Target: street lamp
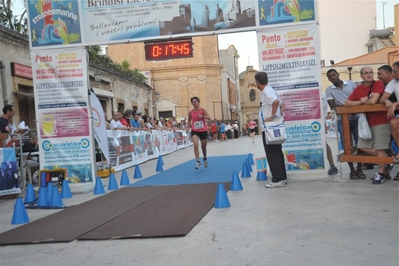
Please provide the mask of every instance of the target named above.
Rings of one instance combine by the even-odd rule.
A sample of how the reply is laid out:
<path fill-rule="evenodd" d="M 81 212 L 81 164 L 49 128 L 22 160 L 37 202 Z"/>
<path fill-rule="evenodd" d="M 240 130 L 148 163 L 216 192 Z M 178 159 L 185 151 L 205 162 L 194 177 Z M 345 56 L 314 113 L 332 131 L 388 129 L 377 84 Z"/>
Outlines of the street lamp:
<path fill-rule="evenodd" d="M 160 94 L 157 90 L 155 93 L 156 101 L 156 103 L 158 103 L 160 98 Z"/>
<path fill-rule="evenodd" d="M 96 82 L 96 84 L 98 87 L 102 79 L 102 77 L 101 73 L 97 72 L 94 73 L 94 78 Z"/>

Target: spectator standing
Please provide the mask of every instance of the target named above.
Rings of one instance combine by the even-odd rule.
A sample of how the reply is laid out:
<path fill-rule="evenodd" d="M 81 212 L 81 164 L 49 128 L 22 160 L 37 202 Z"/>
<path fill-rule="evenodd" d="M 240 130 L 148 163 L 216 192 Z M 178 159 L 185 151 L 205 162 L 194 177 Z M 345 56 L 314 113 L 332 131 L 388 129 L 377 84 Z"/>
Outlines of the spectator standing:
<path fill-rule="evenodd" d="M 187 130 L 189 128 L 189 124 L 188 126 L 186 119 L 184 117 L 181 121 L 181 124 L 180 129 L 185 130 Z"/>
<path fill-rule="evenodd" d="M 342 107 L 350 95 L 352 94 L 356 87 L 355 83 L 351 81 L 343 81 L 341 80 L 338 72 L 334 69 L 327 70 L 326 76 L 328 77 L 328 80 L 333 84 L 326 88 L 326 98 L 329 105 L 332 110 L 335 110 L 336 107 Z M 351 135 L 355 142 L 355 146 L 357 146 L 358 140 L 358 120 L 359 116 L 356 114 L 354 115 L 349 115 L 350 123 L 350 127 Z M 350 179 L 365 179 L 366 177 L 361 168 L 362 163 L 357 163 L 357 167 L 356 171 L 352 162 L 347 162 L 350 169 Z M 340 137 L 342 143 L 343 145 L 343 136 L 342 126 L 341 115 L 337 115 L 336 118 L 337 127 Z M 334 170 L 335 169 L 330 169 L 329 172 Z"/>
<path fill-rule="evenodd" d="M 226 126 L 226 135 L 227 139 L 232 139 L 232 135 L 231 130 L 232 130 L 232 126 L 230 122 L 228 122 Z"/>
<path fill-rule="evenodd" d="M 220 137 L 220 141 L 224 141 L 227 140 L 226 137 L 226 126 L 224 122 L 222 121 L 224 120 L 221 120 L 219 126 Z"/>
<path fill-rule="evenodd" d="M 265 122 L 272 121 L 276 117 L 282 116 L 281 109 L 280 111 L 281 102 L 277 94 L 269 84 L 268 86 L 268 76 L 266 72 L 258 72 L 255 76 L 255 81 L 257 88 L 261 91 L 260 100 L 259 121 L 262 127 L 262 134 L 263 144 L 270 169 L 272 176 L 271 182 L 265 185 L 268 188 L 272 188 L 285 187 L 287 177 L 284 156 L 282 150 L 282 145 L 278 144 L 270 145 L 266 143 L 266 139 L 263 123 Z"/>
<path fill-rule="evenodd" d="M 3 115 L 4 116 L 0 117 L 0 129 L 1 133 L 11 133 L 11 129 L 9 126 L 9 121 L 15 114 L 15 110 L 13 106 L 11 105 L 5 105 L 3 108 Z"/>
<path fill-rule="evenodd" d="M 380 102 L 385 104 L 389 108 L 387 116 L 392 119 L 390 121 L 391 134 L 394 141 L 397 147 L 399 147 L 399 122 L 398 111 L 399 101 L 392 102 L 391 98 L 394 94 L 398 99 L 399 95 L 399 61 L 393 63 L 391 74 L 392 72 L 392 79 L 388 83 L 385 88 L 384 93 L 380 100 Z M 397 153 L 393 158 L 394 163 L 399 163 L 399 157 Z M 399 171 L 393 180 L 399 180 Z"/>
<path fill-rule="evenodd" d="M 239 136 L 239 128 L 237 120 L 233 125 L 234 133 L 234 138 L 238 138 Z"/>
<path fill-rule="evenodd" d="M 215 119 L 211 126 L 211 128 L 212 138 L 214 142 L 217 140 L 217 120 Z"/>
<path fill-rule="evenodd" d="M 131 122 L 133 111 L 129 109 L 127 109 L 123 114 L 122 118 L 120 120 L 121 124 L 125 127 L 129 127 L 130 129 L 131 125 Z"/>
<path fill-rule="evenodd" d="M 130 128 L 128 128 L 123 126 L 120 120 L 122 116 L 121 112 L 119 111 L 115 111 L 113 115 L 113 120 L 111 120 L 110 125 L 110 129 L 113 130 L 125 130 Z"/>
<path fill-rule="evenodd" d="M 377 112 L 370 112 L 366 113 L 372 136 L 372 139 L 364 139 L 359 137 L 358 148 L 369 154 L 380 157 L 386 157 L 385 150 L 389 148 L 390 142 L 390 130 L 389 126 L 390 120 L 387 116 L 387 111 L 379 111 Z M 374 73 L 372 68 L 368 66 L 364 66 L 360 71 L 361 78 L 364 80 L 363 84 L 359 85 L 349 97 L 344 105 L 347 106 L 370 105 L 377 103 L 380 97 L 384 92 L 384 83 L 380 80 L 374 80 Z M 374 176 L 372 184 L 382 184 L 385 180 L 384 176 L 385 168 L 385 164 L 378 164 L 378 171 Z"/>
<path fill-rule="evenodd" d="M 334 164 L 331 148 L 326 141 L 326 149 L 327 159 L 329 163 L 330 167 L 328 171 L 328 175 L 334 175 L 339 173 L 337 172 L 339 172 L 337 168 Z M 328 105 L 325 94 L 323 93 L 322 92 L 321 104 L 322 104 L 324 120 L 324 124 L 326 124 L 326 120 L 329 112 L 328 109 Z"/>

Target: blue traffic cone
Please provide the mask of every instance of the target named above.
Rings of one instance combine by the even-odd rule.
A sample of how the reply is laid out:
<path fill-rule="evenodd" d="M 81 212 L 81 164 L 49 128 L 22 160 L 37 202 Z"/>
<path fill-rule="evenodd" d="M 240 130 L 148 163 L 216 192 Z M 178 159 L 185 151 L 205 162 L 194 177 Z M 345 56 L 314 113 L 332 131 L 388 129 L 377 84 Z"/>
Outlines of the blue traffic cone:
<path fill-rule="evenodd" d="M 47 185 L 46 191 L 47 193 L 47 197 L 49 205 L 50 207 L 53 192 L 54 190 L 53 191 L 54 186 L 52 182 L 49 182 Z"/>
<path fill-rule="evenodd" d="M 26 223 L 30 221 L 25 207 L 23 202 L 21 198 L 17 198 L 14 206 L 14 210 L 12 219 L 11 224 L 21 224 Z"/>
<path fill-rule="evenodd" d="M 247 162 L 244 162 L 242 168 L 241 174 L 241 178 L 247 178 L 251 177 L 247 164 Z"/>
<path fill-rule="evenodd" d="M 248 158 L 247 157 L 246 162 L 248 169 L 249 172 L 253 172 L 252 167 Z"/>
<path fill-rule="evenodd" d="M 46 190 L 44 187 L 40 187 L 38 195 L 38 199 L 37 206 L 40 207 L 47 207 L 49 206 L 48 197 Z"/>
<path fill-rule="evenodd" d="M 50 203 L 50 206 L 55 207 L 64 207 L 64 205 L 58 190 L 58 187 L 53 187 L 53 191 L 52 196 Z"/>
<path fill-rule="evenodd" d="M 268 180 L 267 177 L 266 172 L 264 171 L 260 171 L 262 172 L 258 172 L 257 175 L 256 180 L 259 181 L 264 181 Z"/>
<path fill-rule="evenodd" d="M 46 175 L 47 173 L 43 171 L 43 172 L 40 173 L 40 187 L 46 187 Z"/>
<path fill-rule="evenodd" d="M 249 153 L 248 158 L 251 165 L 254 165 L 255 164 L 252 153 Z"/>
<path fill-rule="evenodd" d="M 121 187 L 123 185 L 130 185 L 130 183 L 129 178 L 127 174 L 126 170 L 125 168 L 122 172 L 122 174 L 120 183 Z"/>
<path fill-rule="evenodd" d="M 72 198 L 72 194 L 70 190 L 69 183 L 67 180 L 63 180 L 62 186 L 61 197 L 62 198 Z"/>
<path fill-rule="evenodd" d="M 163 171 L 163 165 L 162 160 L 161 162 L 158 158 L 156 169 L 156 173 L 157 172 Z"/>
<path fill-rule="evenodd" d="M 163 159 L 161 155 L 159 155 L 158 160 L 159 161 L 160 161 L 163 167 L 164 163 Z"/>
<path fill-rule="evenodd" d="M 94 193 L 95 195 L 100 194 L 105 194 L 105 190 L 102 182 L 101 177 L 97 176 L 96 179 L 95 187 L 94 189 Z"/>
<path fill-rule="evenodd" d="M 224 185 L 222 183 L 218 184 L 218 185 L 215 202 L 214 207 L 217 208 L 226 208 L 230 207 L 229 199 L 228 199 Z"/>
<path fill-rule="evenodd" d="M 142 173 L 141 173 L 139 165 L 136 165 L 135 167 L 134 178 L 142 178 Z"/>
<path fill-rule="evenodd" d="M 110 176 L 108 186 L 108 190 L 116 190 L 120 187 L 118 187 L 116 179 L 114 173 L 111 173 Z"/>
<path fill-rule="evenodd" d="M 243 190 L 243 188 L 237 172 L 238 171 L 234 171 L 232 177 L 231 185 L 230 186 L 230 190 L 233 191 L 239 191 Z"/>
<path fill-rule="evenodd" d="M 24 202 L 25 204 L 33 202 L 36 200 L 36 197 L 32 184 L 28 184 L 27 188 Z"/>

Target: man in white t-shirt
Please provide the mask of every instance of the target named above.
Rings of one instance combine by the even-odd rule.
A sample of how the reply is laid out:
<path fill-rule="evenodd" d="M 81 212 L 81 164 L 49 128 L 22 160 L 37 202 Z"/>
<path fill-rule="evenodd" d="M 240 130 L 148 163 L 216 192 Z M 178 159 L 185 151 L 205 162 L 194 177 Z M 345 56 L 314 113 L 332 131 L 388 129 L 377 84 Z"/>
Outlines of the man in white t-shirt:
<path fill-rule="evenodd" d="M 113 130 L 120 130 L 124 127 L 123 126 L 119 120 L 120 120 L 121 116 L 119 111 L 117 111 L 113 113 L 113 118 L 110 123 L 110 129 Z"/>
<path fill-rule="evenodd" d="M 395 111 L 399 109 L 399 101 L 393 103 L 388 99 L 393 93 L 399 99 L 399 61 L 392 64 L 392 73 L 393 79 L 386 85 L 385 90 L 383 95 L 378 102 L 383 103 L 389 108 L 387 115 L 391 119 L 390 122 L 391 133 L 392 137 L 397 145 L 399 145 L 399 117 L 395 116 Z M 399 163 L 399 154 L 396 154 L 393 158 L 394 163 Z M 393 180 L 399 180 L 398 174 Z"/>
<path fill-rule="evenodd" d="M 265 185 L 268 188 L 272 188 L 285 187 L 287 181 L 287 176 L 284 157 L 281 144 L 267 145 L 265 138 L 265 127 L 264 122 L 272 121 L 276 117 L 283 116 L 282 112 L 280 108 L 283 104 L 279 97 L 277 93 L 268 83 L 268 77 L 267 73 L 263 72 L 258 72 L 255 76 L 255 83 L 257 87 L 261 92 L 260 99 L 259 125 L 262 129 L 262 134 L 263 144 L 270 169 L 272 176 L 271 182 Z"/>
<path fill-rule="evenodd" d="M 337 168 L 334 164 L 332 153 L 332 151 L 330 147 L 326 141 L 326 153 L 328 161 L 330 165 L 330 167 L 328 171 L 328 175 L 335 175 L 339 173 L 338 169 Z M 326 95 L 323 93 L 322 92 L 321 98 L 321 102 L 323 110 L 324 122 L 324 124 L 326 124 L 326 120 L 329 112 L 331 112 L 328 109 L 328 103 L 326 99 Z"/>

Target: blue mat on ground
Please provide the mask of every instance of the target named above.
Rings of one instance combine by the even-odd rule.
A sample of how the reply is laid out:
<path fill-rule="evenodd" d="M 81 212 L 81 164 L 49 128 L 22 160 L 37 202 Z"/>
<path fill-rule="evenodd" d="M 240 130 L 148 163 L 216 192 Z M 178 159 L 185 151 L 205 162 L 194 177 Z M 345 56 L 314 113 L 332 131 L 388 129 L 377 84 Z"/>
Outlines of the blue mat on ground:
<path fill-rule="evenodd" d="M 235 171 L 240 172 L 243 164 L 248 157 L 248 154 L 244 155 L 222 156 L 208 157 L 208 168 L 204 168 L 202 158 L 201 161 L 201 169 L 194 169 L 195 163 L 195 159 L 186 162 L 164 171 L 158 173 L 154 175 L 130 185 L 134 187 L 145 186 L 155 186 L 168 185 L 189 184 L 213 183 L 226 182 L 231 182 L 233 173 Z"/>

